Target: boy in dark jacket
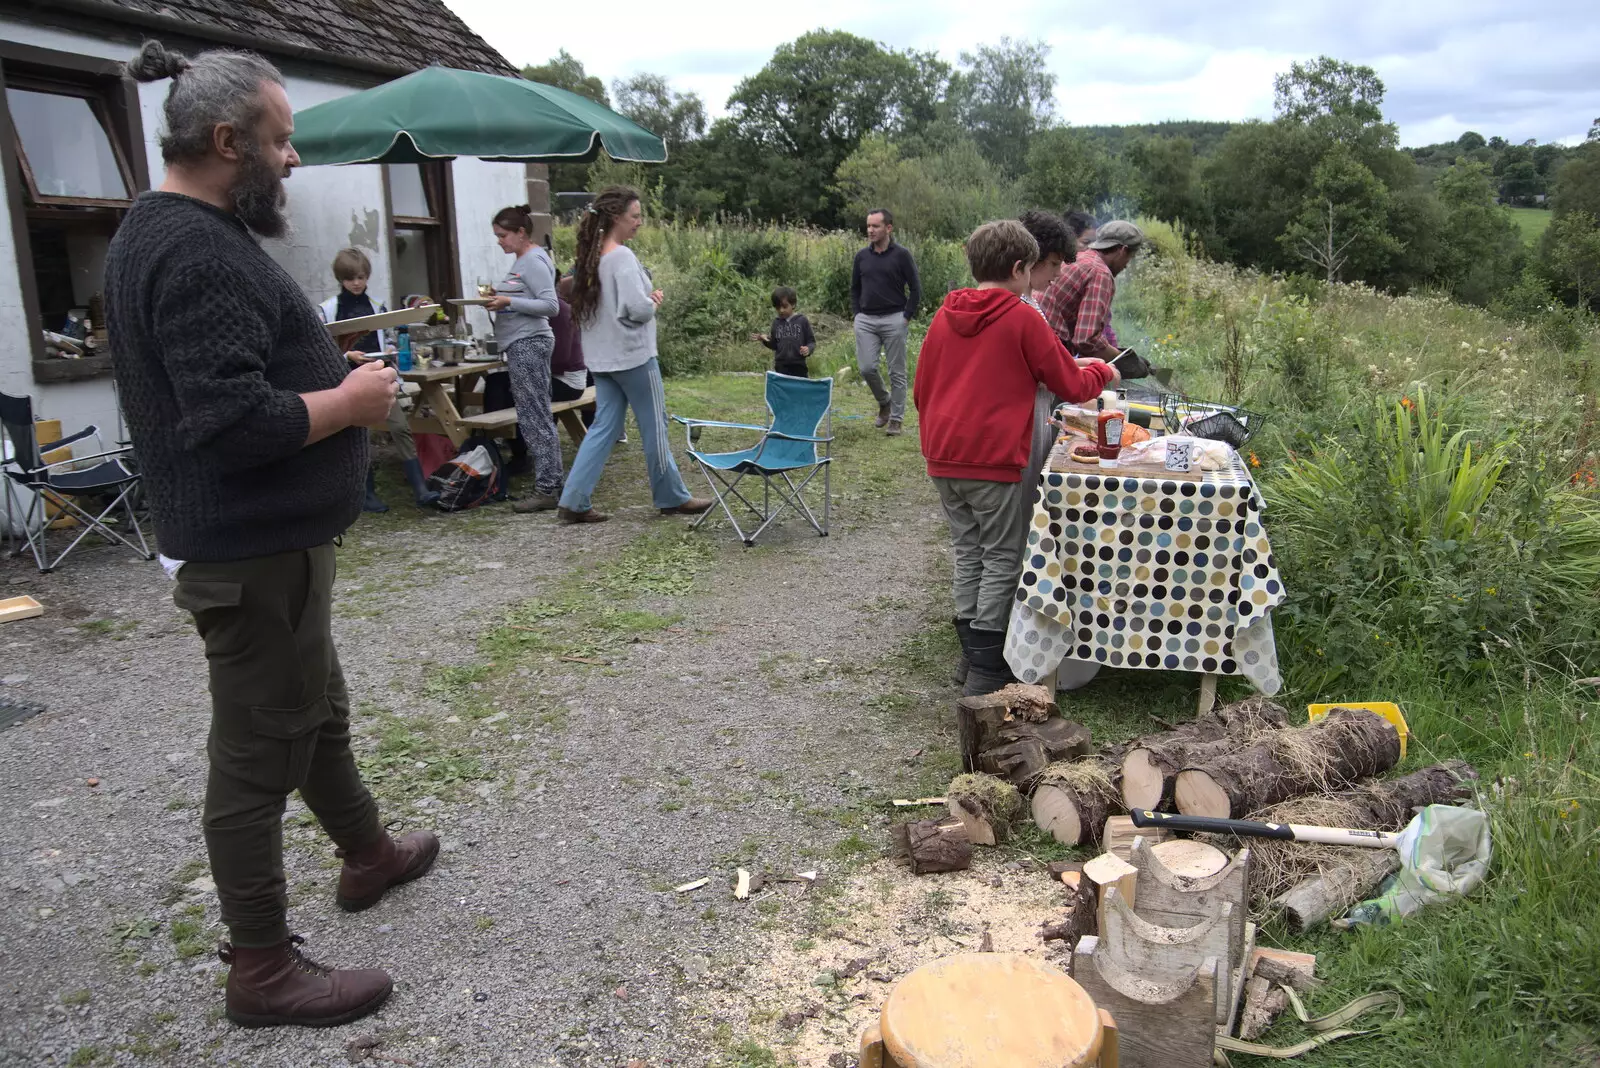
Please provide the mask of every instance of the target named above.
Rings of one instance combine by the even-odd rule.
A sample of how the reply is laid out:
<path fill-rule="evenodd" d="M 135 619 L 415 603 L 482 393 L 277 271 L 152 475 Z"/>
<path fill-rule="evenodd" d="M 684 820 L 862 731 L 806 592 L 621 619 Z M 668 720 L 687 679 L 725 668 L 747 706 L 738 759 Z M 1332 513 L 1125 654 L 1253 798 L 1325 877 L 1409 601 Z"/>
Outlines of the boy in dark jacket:
<path fill-rule="evenodd" d="M 772 302 L 777 314 L 769 334 L 752 333 L 751 340 L 759 342 L 774 351 L 774 370 L 781 374 L 808 378 L 807 358 L 815 349 L 815 338 L 811 325 L 805 316 L 797 313 L 797 292 L 791 287 L 778 287 L 772 294 Z"/>
<path fill-rule="evenodd" d="M 1114 369 L 1099 361 L 1075 361 L 1037 311 L 1019 299 L 1028 292 L 1030 270 L 1039 255 L 1038 243 L 1019 222 L 1008 220 L 981 225 L 968 240 L 965 252 L 977 287 L 950 292 L 931 325 L 920 352 L 913 393 L 919 413 L 922 451 L 950 523 L 953 544 L 956 626 L 971 665 L 965 691 L 969 695 L 991 693 L 1011 680 L 1003 655 L 1007 616 L 1021 569 L 1031 488 L 1021 485 L 1033 430 L 1035 391 L 1042 384 L 1069 402 L 1086 402 L 1118 379 Z"/>

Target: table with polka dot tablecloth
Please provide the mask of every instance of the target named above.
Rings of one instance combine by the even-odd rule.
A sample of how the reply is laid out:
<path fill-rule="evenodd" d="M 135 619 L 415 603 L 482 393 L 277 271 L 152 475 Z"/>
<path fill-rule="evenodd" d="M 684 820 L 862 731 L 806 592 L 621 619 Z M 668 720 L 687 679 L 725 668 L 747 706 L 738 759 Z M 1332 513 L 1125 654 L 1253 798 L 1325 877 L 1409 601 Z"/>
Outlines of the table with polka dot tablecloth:
<path fill-rule="evenodd" d="M 1235 457 L 1232 467 L 1189 481 L 1096 469 L 1066 472 L 1048 471 L 1041 476 L 1006 644 L 1006 657 L 1014 673 L 1023 681 L 1038 682 L 1055 670 L 1084 680 L 1084 668 L 1110 667 L 1191 671 L 1212 675 L 1243 675 L 1263 694 L 1275 694 L 1281 686 L 1269 611 L 1283 600 L 1284 591 L 1261 518 L 1262 501 L 1244 465 Z"/>

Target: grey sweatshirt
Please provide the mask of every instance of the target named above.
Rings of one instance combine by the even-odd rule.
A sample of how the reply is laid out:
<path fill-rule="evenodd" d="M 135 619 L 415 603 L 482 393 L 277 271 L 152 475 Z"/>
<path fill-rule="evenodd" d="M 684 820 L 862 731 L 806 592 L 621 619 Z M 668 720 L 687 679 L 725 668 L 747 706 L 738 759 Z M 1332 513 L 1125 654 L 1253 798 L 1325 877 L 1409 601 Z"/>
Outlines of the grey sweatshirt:
<path fill-rule="evenodd" d="M 599 300 L 592 320 L 582 326 L 582 342 L 585 362 L 589 370 L 596 373 L 622 371 L 639 366 L 656 356 L 656 306 L 650 298 L 652 284 L 649 276 L 632 251 L 625 246 L 620 246 L 602 257 L 598 270 Z"/>
<path fill-rule="evenodd" d="M 509 296 L 511 305 L 495 315 L 495 339 L 502 346 L 518 340 L 541 336 L 554 336 L 549 320 L 559 311 L 555 286 L 555 269 L 549 255 L 542 246 L 535 245 L 515 259 L 506 277 L 494 285 L 495 294 Z"/>

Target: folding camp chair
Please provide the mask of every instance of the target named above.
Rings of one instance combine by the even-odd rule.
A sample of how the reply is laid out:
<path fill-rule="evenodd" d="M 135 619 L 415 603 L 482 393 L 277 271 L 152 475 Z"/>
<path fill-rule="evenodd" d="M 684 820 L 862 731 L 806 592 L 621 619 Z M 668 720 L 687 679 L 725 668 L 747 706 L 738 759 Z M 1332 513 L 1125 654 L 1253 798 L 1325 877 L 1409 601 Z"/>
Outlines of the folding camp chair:
<path fill-rule="evenodd" d="M 752 544 L 789 507 L 804 517 L 820 536 L 827 537 L 830 514 L 831 422 L 832 378 L 815 380 L 767 372 L 766 402 L 772 417 L 770 427 L 674 417 L 688 429 L 689 453 L 703 471 L 719 506 L 746 547 Z M 709 454 L 697 448 L 703 427 L 754 431 L 762 436 L 752 447 L 736 451 Z M 806 500 L 805 491 L 819 471 L 823 476 L 821 521 Z M 762 480 L 762 501 L 759 507 L 739 488 L 748 475 Z M 731 502 L 741 503 L 759 525 L 747 532 L 741 525 Z M 698 527 L 715 512 L 708 509 L 691 527 Z"/>
<path fill-rule="evenodd" d="M 45 464 L 35 430 L 31 399 L 0 393 L 0 426 L 12 446 L 3 465 L 9 513 L 16 498 L 14 486 L 29 490 L 32 498 L 26 507 L 16 504 L 21 513 L 20 529 L 41 573 L 52 572 L 91 533 L 131 549 L 143 559 L 154 560 L 131 503 L 140 485 L 141 476 L 126 463 L 132 449 L 125 446 L 63 461 Z M 52 561 L 46 539 L 51 525 L 46 506 L 52 505 L 77 521 L 82 529 Z M 93 425 L 64 438 L 46 444 L 43 448 L 50 451 L 93 437 L 99 445 L 99 429 Z M 118 508 L 125 515 L 129 531 L 137 543 L 107 524 Z M 96 498 L 93 509 L 105 504 L 95 515 L 80 505 L 76 498 Z M 14 547 L 10 556 L 20 555 L 22 549 Z"/>

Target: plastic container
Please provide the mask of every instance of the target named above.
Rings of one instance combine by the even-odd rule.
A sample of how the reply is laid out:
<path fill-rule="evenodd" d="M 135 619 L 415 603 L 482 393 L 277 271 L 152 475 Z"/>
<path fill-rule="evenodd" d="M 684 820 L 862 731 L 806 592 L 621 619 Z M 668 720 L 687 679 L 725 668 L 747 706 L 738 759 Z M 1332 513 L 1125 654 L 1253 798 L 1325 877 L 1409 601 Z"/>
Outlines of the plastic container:
<path fill-rule="evenodd" d="M 398 370 L 402 372 L 412 371 L 414 364 L 409 328 L 402 326 L 396 330 L 396 347 L 397 351 L 396 362 Z"/>
<path fill-rule="evenodd" d="M 1337 708 L 1363 709 L 1378 714 L 1395 726 L 1399 736 L 1401 762 L 1406 757 L 1409 734 L 1409 727 L 1398 705 L 1391 702 L 1335 702 L 1312 704 L 1308 705 L 1308 720 L 1313 722 L 1327 715 L 1330 710 Z"/>

